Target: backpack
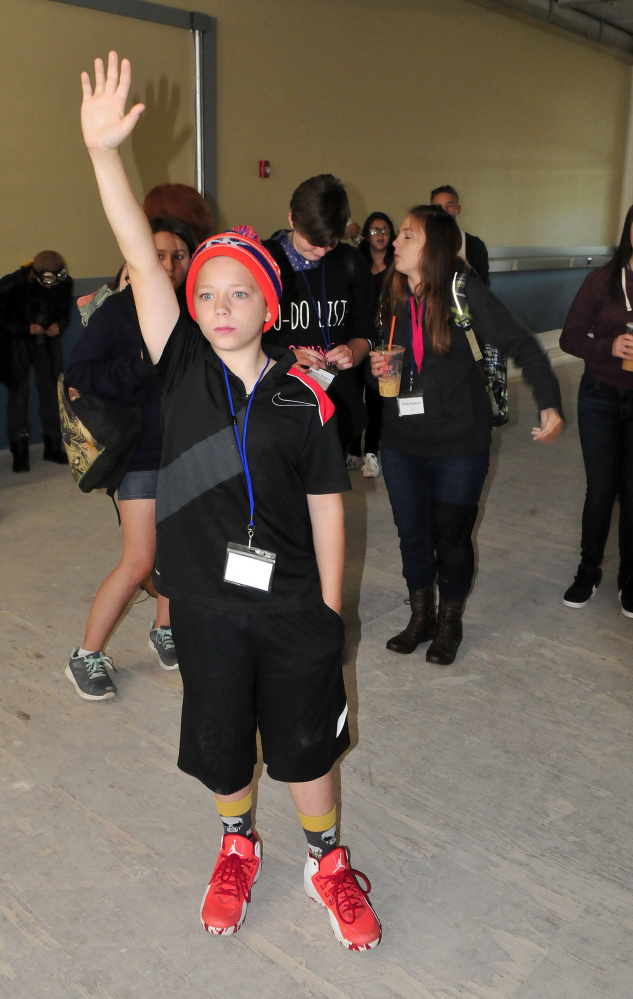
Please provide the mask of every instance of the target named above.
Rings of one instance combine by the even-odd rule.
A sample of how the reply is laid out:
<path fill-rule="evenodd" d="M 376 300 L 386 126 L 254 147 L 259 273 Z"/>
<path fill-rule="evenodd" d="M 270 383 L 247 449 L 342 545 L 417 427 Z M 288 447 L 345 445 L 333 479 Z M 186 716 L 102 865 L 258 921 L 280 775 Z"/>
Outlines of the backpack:
<path fill-rule="evenodd" d="M 493 411 L 493 426 L 498 427 L 508 422 L 509 418 L 508 412 L 507 359 L 497 348 L 485 343 L 481 349 L 475 337 L 471 316 L 469 312 L 465 289 L 467 275 L 463 273 L 456 273 L 453 280 L 453 297 L 456 305 L 451 310 L 457 323 L 466 333 L 477 364 L 481 361 L 480 369 L 486 382 L 489 396 Z"/>
<path fill-rule="evenodd" d="M 143 429 L 143 404 L 149 383 L 149 378 L 138 401 L 134 407 L 125 407 L 113 400 L 101 398 L 84 393 L 71 401 L 63 374 L 59 375 L 57 387 L 62 437 L 72 474 L 80 489 L 87 493 L 94 489 L 105 488 L 108 496 L 114 499 L 114 493 L 120 484 L 142 437 Z"/>

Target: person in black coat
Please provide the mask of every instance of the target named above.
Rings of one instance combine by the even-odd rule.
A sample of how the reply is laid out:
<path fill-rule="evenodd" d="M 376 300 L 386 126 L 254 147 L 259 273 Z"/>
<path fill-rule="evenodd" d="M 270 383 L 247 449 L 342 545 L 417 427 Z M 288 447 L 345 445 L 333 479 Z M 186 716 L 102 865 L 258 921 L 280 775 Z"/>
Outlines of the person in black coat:
<path fill-rule="evenodd" d="M 67 464 L 67 457 L 62 445 L 57 399 L 57 379 L 62 369 L 61 335 L 70 321 L 73 283 L 67 273 L 65 261 L 59 253 L 49 250 L 38 253 L 32 262 L 23 266 L 0 280 L 0 380 L 9 390 L 7 426 L 14 472 L 30 471 L 29 450 L 30 427 L 28 416 L 30 369 L 33 365 L 40 406 L 40 415 L 44 444 L 44 460 Z"/>
<path fill-rule="evenodd" d="M 85 332 L 72 349 L 64 377 L 69 389 L 112 400 L 127 408 L 143 403 L 143 434 L 118 490 L 122 535 L 122 551 L 120 561 L 101 584 L 91 606 L 82 644 L 72 650 L 65 674 L 83 699 L 94 700 L 116 696 L 116 688 L 106 671 L 110 661 L 104 650 L 111 633 L 136 590 L 153 569 L 156 544 L 155 511 L 156 486 L 162 451 L 161 406 L 159 387 L 143 357 L 143 343 L 132 289 L 129 285 L 124 291 L 110 295 L 90 318 Z M 182 220 L 167 216 L 150 220 L 157 254 L 184 309 L 184 284 L 195 245 L 194 234 Z M 158 656 L 163 669 L 177 669 L 178 663 L 171 632 L 168 599 L 158 595 L 155 621 L 151 624 L 148 645 Z"/>
<path fill-rule="evenodd" d="M 397 397 L 383 397 L 382 468 L 400 540 L 404 576 L 408 585 L 412 616 L 406 630 L 387 641 L 388 650 L 405 654 L 412 653 L 420 643 L 432 640 L 426 655 L 426 661 L 444 666 L 452 664 L 462 637 L 462 612 L 475 573 L 472 533 L 477 517 L 479 500 L 488 470 L 493 411 L 470 342 L 453 309 L 452 285 L 459 267 L 460 232 L 452 216 L 439 207 L 424 205 L 413 208 L 405 218 L 394 244 L 394 266 L 386 277 L 381 303 L 382 326 L 388 328 L 394 322 L 394 343 L 405 347 L 402 380 Z M 479 342 L 491 344 L 515 359 L 534 393 L 540 415 L 540 425 L 532 430 L 533 439 L 544 444 L 555 439 L 562 429 L 560 389 L 547 358 L 530 332 L 523 327 L 479 279 L 469 275 L 466 280 L 468 311 Z M 372 376 L 380 378 L 387 363 L 379 351 L 371 352 Z M 434 590 L 437 579 L 439 594 L 437 617 Z"/>
<path fill-rule="evenodd" d="M 486 285 L 490 286 L 489 271 L 489 260 L 486 245 L 481 239 L 460 229 L 462 244 L 458 255 L 471 267 L 473 271 Z M 456 219 L 462 210 L 457 191 L 450 185 L 445 185 L 434 189 L 431 193 L 431 203 L 441 207 Z"/>
<path fill-rule="evenodd" d="M 369 267 L 357 249 L 341 242 L 345 234 L 350 213 L 347 195 L 341 182 L 330 174 L 321 174 L 304 181 L 292 194 L 288 219 L 291 229 L 279 230 L 263 243 L 280 267 L 283 290 L 277 322 L 264 334 L 263 345 L 272 344 L 293 350 L 300 365 L 325 388 L 336 407 L 339 436 L 343 452 L 347 455 L 351 441 L 363 432 L 366 420 L 362 385 L 354 371 L 365 359 L 376 340 L 374 284 Z"/>

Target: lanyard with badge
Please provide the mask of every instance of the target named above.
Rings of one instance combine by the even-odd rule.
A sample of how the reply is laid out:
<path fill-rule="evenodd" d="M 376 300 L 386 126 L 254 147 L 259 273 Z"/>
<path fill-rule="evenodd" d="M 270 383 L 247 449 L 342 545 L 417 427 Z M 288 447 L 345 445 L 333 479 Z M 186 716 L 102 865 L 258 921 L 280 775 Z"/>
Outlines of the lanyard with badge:
<path fill-rule="evenodd" d="M 312 301 L 327 353 L 332 349 L 329 319 L 329 312 L 325 279 L 325 262 L 322 261 L 322 294 L 323 312 L 319 309 L 313 292 L 306 275 L 305 271 L 301 271 L 303 279 Z M 323 389 L 327 391 L 338 372 L 338 368 L 334 365 L 326 362 L 326 367 L 322 369 L 310 368 L 311 377 L 320 384 Z"/>
<path fill-rule="evenodd" d="M 423 331 L 423 323 L 425 307 L 425 302 L 423 298 L 418 308 L 413 297 L 409 295 L 410 315 L 410 365 L 409 392 L 397 399 L 399 416 L 419 415 L 424 413 L 424 406 L 422 389 L 414 390 L 413 386 L 414 378 L 414 366 L 417 370 L 418 376 L 421 372 L 424 354 Z M 417 345 L 417 356 L 415 349 Z"/>
<path fill-rule="evenodd" d="M 266 363 L 259 375 L 248 401 L 241 440 L 238 429 L 236 416 L 226 366 L 220 358 L 225 380 L 230 411 L 240 457 L 246 478 L 250 508 L 250 520 L 247 528 L 248 546 L 228 541 L 223 581 L 241 586 L 270 592 L 276 560 L 276 554 L 253 546 L 254 528 L 254 515 L 255 503 L 246 451 L 247 429 L 251 406 L 257 389 L 270 363 L 270 357 L 266 354 Z"/>

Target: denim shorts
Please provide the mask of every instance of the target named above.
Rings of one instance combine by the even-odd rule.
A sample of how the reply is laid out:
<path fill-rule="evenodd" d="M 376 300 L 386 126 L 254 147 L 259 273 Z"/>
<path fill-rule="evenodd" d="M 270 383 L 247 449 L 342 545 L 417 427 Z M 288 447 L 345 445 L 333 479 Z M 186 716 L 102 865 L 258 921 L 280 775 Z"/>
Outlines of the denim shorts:
<path fill-rule="evenodd" d="M 154 470 L 133 470 L 126 473 L 118 489 L 118 500 L 123 501 L 139 499 L 155 499 L 158 476 L 158 469 Z"/>

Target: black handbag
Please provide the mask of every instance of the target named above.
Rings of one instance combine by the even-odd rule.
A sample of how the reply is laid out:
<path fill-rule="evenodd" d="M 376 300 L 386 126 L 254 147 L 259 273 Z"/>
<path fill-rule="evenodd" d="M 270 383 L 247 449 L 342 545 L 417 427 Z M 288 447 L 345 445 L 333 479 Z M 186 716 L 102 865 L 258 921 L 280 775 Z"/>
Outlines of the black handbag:
<path fill-rule="evenodd" d="M 108 496 L 113 497 L 125 474 L 142 437 L 143 429 L 143 405 L 149 384 L 149 378 L 136 405 L 128 408 L 113 400 L 101 398 L 83 392 L 71 401 L 63 373 L 58 378 L 58 397 L 62 437 L 72 474 L 80 489 L 87 493 L 95 489 L 105 488 Z"/>

